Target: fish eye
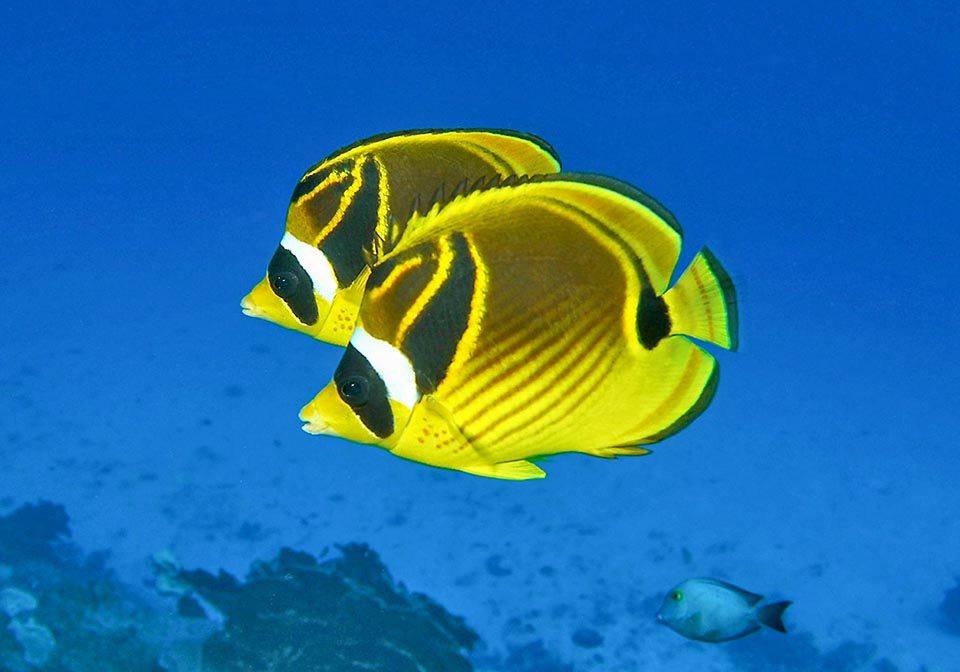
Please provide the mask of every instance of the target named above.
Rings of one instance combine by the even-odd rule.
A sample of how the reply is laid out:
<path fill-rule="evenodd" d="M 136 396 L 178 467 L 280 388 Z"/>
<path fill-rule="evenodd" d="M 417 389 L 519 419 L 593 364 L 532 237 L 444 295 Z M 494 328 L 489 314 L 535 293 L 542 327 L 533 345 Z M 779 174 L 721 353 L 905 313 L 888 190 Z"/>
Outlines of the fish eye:
<path fill-rule="evenodd" d="M 672 592 L 671 597 L 674 601 L 682 601 L 684 596 L 682 591 L 678 590 L 676 590 Z"/>
<path fill-rule="evenodd" d="M 365 405 L 369 399 L 370 384 L 367 378 L 359 375 L 354 375 L 346 378 L 338 385 L 338 391 L 341 398 L 348 404 L 353 407 L 357 407 Z"/>
<path fill-rule="evenodd" d="M 295 293 L 299 283 L 297 276 L 292 271 L 278 271 L 270 275 L 270 284 L 276 295 L 282 298 L 289 298 Z"/>

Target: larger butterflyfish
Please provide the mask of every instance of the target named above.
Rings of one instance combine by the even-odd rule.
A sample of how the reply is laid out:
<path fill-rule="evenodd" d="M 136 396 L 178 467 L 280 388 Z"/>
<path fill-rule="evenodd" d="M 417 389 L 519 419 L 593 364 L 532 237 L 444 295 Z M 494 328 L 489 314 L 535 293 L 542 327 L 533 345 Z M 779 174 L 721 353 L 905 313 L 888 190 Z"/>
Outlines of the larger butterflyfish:
<path fill-rule="evenodd" d="M 560 160 L 549 143 L 533 135 L 506 130 L 475 129 L 471 130 L 417 130 L 377 136 L 343 148 L 308 170 L 294 189 L 288 210 L 285 233 L 268 267 L 266 276 L 242 301 L 244 314 L 265 319 L 338 345 L 346 345 L 352 332 L 370 265 L 376 261 L 377 241 L 395 238 L 394 221 L 406 221 L 439 191 L 464 191 L 467 185 L 503 177 L 556 173 L 560 168 Z"/>
<path fill-rule="evenodd" d="M 545 476 L 533 459 L 572 451 L 606 458 L 650 452 L 643 447 L 676 433 L 704 411 L 714 395 L 718 378 L 717 359 L 693 339 L 734 350 L 737 343 L 737 306 L 734 285 L 716 257 L 704 247 L 673 286 L 669 286 L 681 249 L 681 229 L 673 215 L 653 198 L 624 182 L 597 175 L 562 173 L 471 191 L 413 216 L 399 242 L 379 259 L 367 280 L 357 326 L 330 383 L 300 413 L 306 431 L 381 446 L 402 458 L 488 477 L 521 480 Z"/>

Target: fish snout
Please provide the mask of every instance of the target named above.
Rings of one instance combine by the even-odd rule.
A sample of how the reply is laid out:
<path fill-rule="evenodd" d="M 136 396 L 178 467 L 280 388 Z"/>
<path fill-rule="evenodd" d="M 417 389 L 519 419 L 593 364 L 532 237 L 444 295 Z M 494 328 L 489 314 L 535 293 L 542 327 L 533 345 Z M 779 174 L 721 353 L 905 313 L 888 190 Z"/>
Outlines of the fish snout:
<path fill-rule="evenodd" d="M 330 426 L 320 415 L 314 407 L 313 403 L 310 403 L 301 410 L 299 416 L 300 420 L 306 423 L 301 429 L 306 432 L 313 435 L 326 434 L 330 433 Z"/>
<path fill-rule="evenodd" d="M 241 303 L 242 312 L 246 315 L 252 317 L 263 317 L 263 312 L 253 299 L 252 293 L 244 297 Z"/>

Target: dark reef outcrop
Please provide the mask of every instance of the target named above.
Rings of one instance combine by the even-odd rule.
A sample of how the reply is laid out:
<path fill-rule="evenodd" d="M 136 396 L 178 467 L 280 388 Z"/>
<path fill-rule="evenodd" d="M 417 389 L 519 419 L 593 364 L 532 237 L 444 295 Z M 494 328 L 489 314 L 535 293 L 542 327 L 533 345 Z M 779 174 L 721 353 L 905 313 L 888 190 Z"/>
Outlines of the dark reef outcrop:
<path fill-rule="evenodd" d="M 203 669 L 218 672 L 253 670 L 336 672 L 370 671 L 411 672 L 426 670 L 466 672 L 472 669 L 462 651 L 475 645 L 478 636 L 461 620 L 423 594 L 411 593 L 395 582 L 376 554 L 364 544 L 350 544 L 339 547 L 342 556 L 321 562 L 311 555 L 285 548 L 272 561 L 255 563 L 243 583 L 225 572 L 214 575 L 203 570 L 187 571 L 160 565 L 159 570 L 170 586 L 180 586 L 183 597 L 194 595 L 224 615 L 224 627 L 203 642 Z"/>
<path fill-rule="evenodd" d="M 70 540 L 69 520 L 63 506 L 44 502 L 24 505 L 0 519 L 0 670 L 7 672 L 198 672 L 372 672 L 469 672 L 472 668 L 466 652 L 478 642 L 477 635 L 460 619 L 423 594 L 411 592 L 394 580 L 375 552 L 362 543 L 339 546 L 339 556 L 321 561 L 307 553 L 284 548 L 273 560 L 254 563 L 244 581 L 225 573 L 182 569 L 168 552 L 154 557 L 157 590 L 176 599 L 176 608 L 156 609 L 119 582 L 105 564 L 105 554 L 84 555 Z"/>

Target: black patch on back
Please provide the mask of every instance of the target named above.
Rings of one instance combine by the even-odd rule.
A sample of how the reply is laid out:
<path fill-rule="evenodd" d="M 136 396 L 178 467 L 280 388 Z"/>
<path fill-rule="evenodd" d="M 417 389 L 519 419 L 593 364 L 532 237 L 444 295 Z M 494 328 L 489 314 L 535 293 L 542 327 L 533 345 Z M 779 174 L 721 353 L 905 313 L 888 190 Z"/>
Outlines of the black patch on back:
<path fill-rule="evenodd" d="M 312 236 L 319 236 L 327 231 L 331 222 L 336 214 L 347 190 L 354 180 L 352 175 L 343 175 L 339 180 L 329 184 L 319 191 L 313 192 L 320 183 L 327 179 L 337 166 L 332 166 L 326 170 L 305 179 L 297 186 L 291 199 L 291 207 L 298 207 L 304 212 L 312 226 Z M 339 166 L 340 171 L 348 171 L 350 167 L 349 163 Z M 301 202 L 297 203 L 298 199 L 303 197 L 307 194 L 311 194 Z"/>
<path fill-rule="evenodd" d="M 646 350 L 651 350 L 664 338 L 671 332 L 671 321 L 666 303 L 662 297 L 655 294 L 644 271 L 641 275 L 642 288 L 637 313 L 637 332 L 641 344 Z"/>
<path fill-rule="evenodd" d="M 436 269 L 436 254 L 424 255 L 423 245 L 418 245 L 403 251 L 385 260 L 379 262 L 372 268 L 371 273 L 365 285 L 365 292 L 368 293 L 379 288 L 393 275 L 397 268 L 405 263 L 410 259 L 414 257 L 422 256 L 427 262 L 431 263 L 434 270 Z"/>
<path fill-rule="evenodd" d="M 308 325 L 315 325 L 319 318 L 312 280 L 299 262 L 294 254 L 282 246 L 279 246 L 268 266 L 268 277 L 271 287 L 276 295 L 282 299 L 301 323 Z"/>
<path fill-rule="evenodd" d="M 477 268 L 463 234 L 457 233 L 449 237 L 454 254 L 449 276 L 416 320 L 402 345 L 402 349 L 414 364 L 417 387 L 422 394 L 432 393 L 444 378 L 467 326 L 470 314 L 471 302 L 474 294 Z"/>
<path fill-rule="evenodd" d="M 389 305 L 399 307 L 412 307 L 438 270 L 438 261 L 436 249 L 433 244 L 420 244 L 374 266 L 365 286 L 365 292 L 368 294 L 379 288 L 392 277 L 393 281 L 389 288 Z M 401 277 L 393 278 L 398 268 L 412 258 L 418 258 L 422 261 L 418 267 L 406 270 Z"/>
<path fill-rule="evenodd" d="M 384 381 L 370 363 L 353 345 L 349 343 L 343 357 L 334 374 L 334 381 L 339 391 L 345 381 L 354 381 L 358 378 L 365 379 L 367 387 L 367 399 L 364 404 L 351 407 L 366 427 L 378 437 L 385 438 L 393 433 L 395 424 L 387 390 Z"/>
<path fill-rule="evenodd" d="M 331 166 L 326 169 L 300 179 L 302 180 L 297 184 L 291 197 L 291 202 L 297 201 L 305 195 L 313 191 L 319 185 L 329 178 L 335 167 Z M 310 169 L 313 170 L 316 166 Z"/>
<path fill-rule="evenodd" d="M 332 266 L 340 287 L 348 286 L 368 267 L 362 251 L 373 242 L 376 230 L 379 206 L 379 172 L 374 160 L 368 160 L 363 166 L 361 173 L 361 186 L 354 195 L 338 225 L 323 240 L 321 247 Z"/>

